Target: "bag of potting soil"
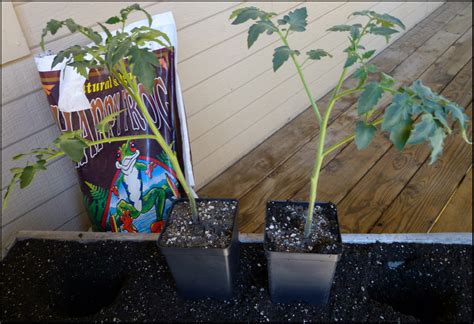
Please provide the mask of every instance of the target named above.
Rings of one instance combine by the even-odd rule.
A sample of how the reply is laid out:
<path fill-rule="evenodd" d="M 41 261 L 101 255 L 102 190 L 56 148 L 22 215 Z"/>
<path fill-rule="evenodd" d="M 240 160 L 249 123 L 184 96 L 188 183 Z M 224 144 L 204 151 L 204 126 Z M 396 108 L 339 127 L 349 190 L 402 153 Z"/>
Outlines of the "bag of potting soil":
<path fill-rule="evenodd" d="M 85 207 L 95 231 L 160 232 L 171 202 L 180 196 L 179 184 L 174 170 L 166 155 L 156 141 L 149 139 L 142 139 L 121 142 L 107 143 L 85 149 L 83 158 L 76 166 Z M 151 134 L 145 119 L 134 101 L 117 81 L 104 69 L 90 70 L 88 80 L 75 72 L 73 68 L 65 65 L 65 61 L 61 64 L 51 67 L 55 54 L 46 53 L 35 58 L 44 91 L 47 96 L 53 116 L 62 132 L 82 129 L 84 138 L 93 141 L 103 139 L 102 135 L 95 127 L 103 118 L 113 113 L 122 111 L 111 125 L 108 137 L 126 136 L 141 134 Z M 142 92 L 142 97 L 153 120 L 163 136 L 177 154 L 189 184 L 194 186 L 185 116 L 179 81 L 176 70 L 177 66 L 177 36 L 175 24 L 172 13 L 154 15 L 152 27 L 168 34 L 172 48 L 161 47 L 156 43 L 151 43 L 156 47 L 151 48 L 159 59 L 160 66 L 156 67 L 153 93 Z M 126 31 L 147 24 L 147 19 L 128 25 Z"/>

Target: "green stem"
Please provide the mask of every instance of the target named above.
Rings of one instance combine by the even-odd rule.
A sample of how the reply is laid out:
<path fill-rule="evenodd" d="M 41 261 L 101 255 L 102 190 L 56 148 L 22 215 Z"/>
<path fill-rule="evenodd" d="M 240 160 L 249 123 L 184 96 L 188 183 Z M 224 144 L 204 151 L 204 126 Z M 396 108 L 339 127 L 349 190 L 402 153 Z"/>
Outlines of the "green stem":
<path fill-rule="evenodd" d="M 361 87 L 357 87 L 355 88 L 349 89 L 342 92 L 336 96 L 336 100 L 338 100 L 343 97 L 354 93 L 362 91 L 364 89 Z"/>
<path fill-rule="evenodd" d="M 350 142 L 355 139 L 355 134 L 351 134 L 353 135 L 347 137 L 341 141 L 340 142 L 336 143 L 327 149 L 323 154 L 324 158 L 325 157 L 345 144 Z M 371 125 L 376 126 L 383 122 L 383 118 L 380 118 L 373 122 Z"/>
<path fill-rule="evenodd" d="M 152 135 L 134 135 L 130 136 L 127 136 L 115 137 L 94 141 L 90 141 L 86 140 L 86 142 L 88 146 L 89 147 L 102 144 L 114 142 L 118 142 L 131 140 L 142 139 L 154 139 L 156 138 Z M 63 155 L 65 155 L 64 151 L 58 151 L 54 154 L 49 156 L 44 160 L 48 161 L 52 160 Z"/>
<path fill-rule="evenodd" d="M 304 87 L 306 93 L 310 101 L 311 105 L 312 108 L 315 114 L 319 124 L 321 125 L 322 119 L 320 112 L 315 100 L 303 74 L 301 65 L 299 63 L 295 55 L 296 54 L 290 54 L 290 56 L 296 68 L 301 81 Z M 283 43 L 289 48 L 290 48 L 286 37 L 282 34 L 280 30 L 278 30 L 278 34 L 280 37 Z"/>
<path fill-rule="evenodd" d="M 176 173 L 177 178 L 188 198 L 191 208 L 193 221 L 197 223 L 199 220 L 197 207 L 193 192 L 189 186 L 182 171 L 175 153 L 163 137 L 153 121 L 140 95 L 138 84 L 136 77 L 130 77 L 126 69 L 123 59 L 120 63 L 120 69 L 124 78 L 128 84 L 122 84 L 135 101 L 145 118 L 153 134 L 155 139 L 167 155 Z"/>
<path fill-rule="evenodd" d="M 325 112 L 324 118 L 321 124 L 319 142 L 317 149 L 315 162 L 311 177 L 310 196 L 307 217 L 304 230 L 305 237 L 308 238 L 311 232 L 312 221 L 317 195 L 317 191 L 321 167 L 325 156 L 324 152 L 324 148 L 328 124 L 331 113 L 337 100 L 343 96 L 346 95 L 359 88 L 359 87 L 344 92 L 340 94 L 339 92 L 342 86 L 349 68 L 344 68 L 339 78 L 338 82 L 331 99 Z M 355 48 L 357 48 L 361 39 L 365 34 L 372 19 L 371 19 L 363 29 L 359 38 L 355 43 Z"/>
<path fill-rule="evenodd" d="M 317 195 L 317 191 L 319 179 L 320 172 L 322 165 L 324 157 L 324 148 L 328 124 L 331 113 L 334 106 L 337 100 L 337 96 L 341 88 L 348 70 L 347 68 L 344 68 L 340 76 L 332 97 L 328 105 L 328 107 L 325 113 L 320 132 L 319 143 L 317 149 L 315 162 L 310 180 L 311 184 L 310 189 L 310 196 L 307 217 L 304 230 L 304 234 L 307 239 L 311 232 L 311 228 L 314 211 Z"/>

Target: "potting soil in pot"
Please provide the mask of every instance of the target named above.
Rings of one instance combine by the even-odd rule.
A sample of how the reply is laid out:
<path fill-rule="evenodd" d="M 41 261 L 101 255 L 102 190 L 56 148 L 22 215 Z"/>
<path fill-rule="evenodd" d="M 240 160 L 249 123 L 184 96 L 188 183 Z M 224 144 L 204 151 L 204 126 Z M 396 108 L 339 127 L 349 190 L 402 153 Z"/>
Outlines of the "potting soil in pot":
<path fill-rule="evenodd" d="M 234 221 L 235 210 L 237 207 L 237 202 L 228 200 L 196 200 L 199 217 L 199 221 L 195 223 L 192 219 L 192 214 L 188 201 L 182 201 L 174 205 L 174 207 L 170 216 L 170 220 L 160 241 L 160 245 L 168 247 L 184 247 L 225 248 L 229 246 L 232 236 Z"/>
<path fill-rule="evenodd" d="M 16 243 L 0 265 L 1 307 L 1 321 L 19 320 L 32 321 L 223 321 L 419 321 L 431 322 L 442 320 L 472 322 L 472 246 L 460 245 L 389 244 L 345 245 L 342 258 L 338 264 L 329 303 L 326 307 L 320 308 L 302 303 L 282 304 L 272 304 L 268 296 L 267 266 L 262 244 L 241 244 L 241 263 L 237 277 L 235 297 L 224 302 L 209 299 L 187 300 L 179 297 L 165 261 L 156 246 L 156 242 L 101 241 L 89 244 L 49 240 L 24 240 Z"/>
<path fill-rule="evenodd" d="M 304 229 L 307 210 L 307 204 L 296 202 L 291 202 L 273 201 L 268 203 L 267 208 L 269 209 L 265 231 L 266 235 L 266 247 L 268 251 L 277 252 L 303 252 L 325 254 L 336 254 L 341 253 L 341 244 L 336 210 L 334 204 L 323 204 L 315 206 L 310 236 L 308 238 L 304 237 Z"/>

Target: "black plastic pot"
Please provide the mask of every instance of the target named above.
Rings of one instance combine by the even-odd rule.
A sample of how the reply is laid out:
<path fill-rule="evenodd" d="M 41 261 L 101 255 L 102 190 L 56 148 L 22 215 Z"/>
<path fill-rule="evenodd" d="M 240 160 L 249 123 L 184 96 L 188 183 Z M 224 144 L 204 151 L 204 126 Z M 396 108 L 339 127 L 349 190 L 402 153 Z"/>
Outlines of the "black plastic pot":
<path fill-rule="evenodd" d="M 268 265 L 268 272 L 271 300 L 275 303 L 286 303 L 300 301 L 306 302 L 310 304 L 324 306 L 328 300 L 336 267 L 342 253 L 334 254 L 302 253 L 268 251 L 267 246 L 268 238 L 265 232 L 264 247 Z M 266 224 L 266 229 L 272 216 L 272 208 L 275 204 L 286 205 L 297 205 L 307 208 L 308 202 L 276 201 L 267 203 Z M 341 242 L 341 238 L 339 230 L 339 225 L 336 211 L 337 233 L 338 241 Z M 315 203 L 320 206 L 329 205 L 322 203 Z"/>
<path fill-rule="evenodd" d="M 238 227 L 236 218 L 238 214 L 238 201 L 230 199 L 198 199 L 195 201 L 237 201 L 237 206 L 235 209 L 231 242 L 227 247 L 222 249 L 216 248 L 204 248 L 200 247 L 192 248 L 182 248 L 161 246 L 159 239 L 158 245 L 167 262 L 181 296 L 191 299 L 207 297 L 218 299 L 227 299 L 232 298 L 234 282 L 238 268 L 239 256 L 239 248 Z M 171 212 L 175 205 L 185 201 L 185 199 L 179 199 L 174 202 L 170 209 L 170 215 L 163 230 L 164 234 L 168 225 L 173 221 Z"/>

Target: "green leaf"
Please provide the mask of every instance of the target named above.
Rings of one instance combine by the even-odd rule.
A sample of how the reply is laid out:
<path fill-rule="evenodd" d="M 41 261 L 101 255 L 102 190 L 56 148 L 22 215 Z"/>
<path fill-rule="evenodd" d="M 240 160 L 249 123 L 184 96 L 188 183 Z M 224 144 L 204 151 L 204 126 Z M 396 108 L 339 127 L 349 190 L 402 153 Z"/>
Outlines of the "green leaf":
<path fill-rule="evenodd" d="M 368 78 L 368 74 L 364 66 L 360 66 L 360 67 L 356 69 L 354 73 L 352 75 L 353 78 L 359 79 L 363 82 Z"/>
<path fill-rule="evenodd" d="M 14 187 L 19 180 L 21 176 L 21 173 L 24 170 L 22 168 L 20 172 L 15 172 L 13 177 L 8 186 L 3 200 L 2 207 L 4 210 L 7 206 L 7 204 L 12 191 Z"/>
<path fill-rule="evenodd" d="M 385 37 L 387 42 L 387 44 L 390 38 L 394 33 L 398 33 L 398 30 L 387 27 L 373 27 L 369 29 L 369 33 L 371 33 L 375 35 L 380 35 Z"/>
<path fill-rule="evenodd" d="M 59 148 L 69 157 L 74 161 L 79 163 L 82 159 L 84 154 L 84 149 L 88 147 L 87 143 L 84 140 L 76 138 L 72 138 L 74 139 L 69 139 L 61 140 L 59 143 Z"/>
<path fill-rule="evenodd" d="M 119 11 L 122 19 L 120 20 L 124 22 L 128 19 L 128 15 L 132 12 L 135 11 L 139 11 L 143 12 L 146 16 L 148 21 L 148 25 L 151 26 L 152 22 L 152 18 L 148 12 L 142 8 L 141 7 L 141 6 L 135 3 L 135 4 L 129 6 Z"/>
<path fill-rule="evenodd" d="M 106 59 L 108 63 L 111 67 L 114 67 L 127 53 L 132 43 L 131 39 L 127 38 L 127 39 L 122 40 L 118 38 L 113 38 L 110 42 L 107 48 Z"/>
<path fill-rule="evenodd" d="M 437 128 L 429 139 L 431 150 L 430 160 L 429 164 L 433 164 L 443 152 L 444 140 L 446 137 L 446 135 L 443 129 L 444 128 Z"/>
<path fill-rule="evenodd" d="M 121 113 L 125 111 L 127 109 L 122 109 L 122 110 L 112 113 L 103 118 L 99 123 L 95 126 L 97 130 L 105 136 L 108 131 L 109 131 L 111 126 L 110 123 L 111 123 L 116 120 L 116 119 L 120 114 Z"/>
<path fill-rule="evenodd" d="M 231 24 L 236 25 L 244 23 L 249 20 L 255 20 L 259 18 L 264 18 L 265 16 L 265 12 L 255 7 L 248 7 L 244 8 L 241 8 L 233 11 L 229 19 L 236 19 Z"/>
<path fill-rule="evenodd" d="M 361 150 L 365 148 L 369 145 L 376 133 L 377 129 L 374 125 L 370 124 L 366 124 L 364 121 L 358 121 L 356 125 L 355 138 L 355 142 L 358 149 Z"/>
<path fill-rule="evenodd" d="M 386 131 L 390 130 L 397 125 L 410 118 L 410 111 L 412 103 L 411 97 L 406 93 L 398 93 L 393 97 L 392 102 L 386 109 L 384 115 L 384 119 L 382 123 L 382 130 Z"/>
<path fill-rule="evenodd" d="M 79 24 L 78 26 L 71 18 L 65 20 L 65 23 L 67 27 L 71 33 L 75 33 L 79 28 Z"/>
<path fill-rule="evenodd" d="M 404 119 L 400 121 L 390 129 L 390 139 L 394 145 L 398 150 L 403 150 L 406 144 L 411 132 L 413 124 L 413 122 L 411 118 L 407 118 L 409 119 Z"/>
<path fill-rule="evenodd" d="M 327 31 L 331 31 L 340 32 L 350 31 L 352 27 L 351 25 L 335 25 L 327 30 Z"/>
<path fill-rule="evenodd" d="M 111 25 L 119 23 L 122 21 L 118 16 L 114 16 L 107 19 L 105 23 Z"/>
<path fill-rule="evenodd" d="M 63 26 L 63 22 L 55 19 L 51 19 L 51 20 L 47 22 L 46 29 L 53 35 L 55 35 L 59 29 Z"/>
<path fill-rule="evenodd" d="M 351 28 L 350 33 L 351 37 L 353 40 L 357 40 L 360 36 L 360 27 L 356 25 L 352 25 Z"/>
<path fill-rule="evenodd" d="M 272 23 L 267 21 L 260 21 L 256 23 L 252 25 L 251 25 L 248 31 L 248 35 L 247 42 L 248 48 L 250 48 L 258 38 L 260 34 L 264 33 L 265 32 L 270 33 L 270 34 L 279 30 L 275 27 L 274 27 Z"/>
<path fill-rule="evenodd" d="M 320 49 L 315 49 L 317 50 L 311 50 L 306 53 L 307 54 L 309 59 L 314 60 L 319 60 L 323 57 L 327 56 L 331 57 L 333 56 L 324 50 Z"/>
<path fill-rule="evenodd" d="M 307 22 L 307 16 L 308 18 L 307 10 L 304 6 L 303 8 L 299 8 L 293 11 L 291 11 L 288 13 L 289 14 L 284 16 L 283 20 L 287 21 L 289 25 L 289 30 L 297 32 L 302 32 L 306 30 Z"/>
<path fill-rule="evenodd" d="M 352 13 L 353 14 L 349 15 L 349 17 L 352 16 L 367 16 L 371 17 L 369 16 L 375 12 L 367 10 L 363 10 L 361 11 L 356 11 Z"/>
<path fill-rule="evenodd" d="M 456 104 L 451 102 L 446 106 L 446 110 L 451 113 L 452 116 L 454 120 L 458 122 L 462 137 L 468 144 L 472 144 L 472 141 L 468 139 L 467 132 L 467 123 L 469 119 L 469 117 L 464 113 L 464 109 L 460 106 Z"/>
<path fill-rule="evenodd" d="M 383 93 L 382 89 L 377 82 L 373 81 L 373 82 L 368 83 L 365 87 L 358 100 L 357 110 L 359 115 L 362 115 L 372 110 L 377 103 L 381 97 Z"/>
<path fill-rule="evenodd" d="M 354 54 L 349 54 L 349 55 L 345 63 L 344 68 L 347 68 L 351 66 L 355 63 L 357 62 L 358 57 Z"/>
<path fill-rule="evenodd" d="M 287 46 L 282 46 L 280 47 L 279 47 L 274 50 L 273 60 L 273 70 L 276 71 L 282 66 L 284 62 L 288 60 L 289 56 L 295 52 L 292 50 Z"/>
<path fill-rule="evenodd" d="M 33 166 L 26 166 L 23 170 L 19 179 L 20 179 L 20 188 L 22 189 L 26 187 L 31 184 L 32 180 L 33 180 L 37 169 Z"/>
<path fill-rule="evenodd" d="M 410 135 L 409 140 L 408 138 L 407 144 L 418 144 L 428 140 L 433 135 L 437 128 L 434 118 L 431 114 L 423 114 L 421 122 L 416 123 L 414 128 Z"/>
<path fill-rule="evenodd" d="M 382 87 L 389 88 L 393 87 L 394 83 L 395 85 L 395 81 L 390 75 L 383 73 L 385 72 L 381 72 L 381 79 L 380 83 Z"/>
<path fill-rule="evenodd" d="M 377 71 L 377 66 L 373 64 L 368 64 L 367 67 L 367 71 L 370 73 L 376 73 Z"/>
<path fill-rule="evenodd" d="M 153 93 L 155 74 L 155 70 L 158 65 L 159 67 L 159 62 L 155 54 L 151 52 L 146 49 L 141 49 L 137 47 L 131 47 L 129 50 L 129 61 L 133 75 L 135 75 L 144 86 L 149 93 Z"/>
<path fill-rule="evenodd" d="M 376 18 L 378 22 L 382 22 L 389 23 L 393 26 L 394 25 L 396 25 L 402 28 L 402 29 L 406 29 L 406 27 L 401 20 L 395 17 L 385 13 L 386 14 L 381 14 L 375 13 L 374 15 Z"/>
<path fill-rule="evenodd" d="M 364 59 L 368 59 L 373 56 L 373 54 L 377 51 L 375 50 L 371 50 L 367 51 L 362 54 L 362 58 Z"/>
<path fill-rule="evenodd" d="M 104 25 L 100 23 L 98 23 L 98 24 L 104 32 L 106 34 L 107 38 L 107 39 L 111 39 L 113 36 L 108 28 Z"/>

